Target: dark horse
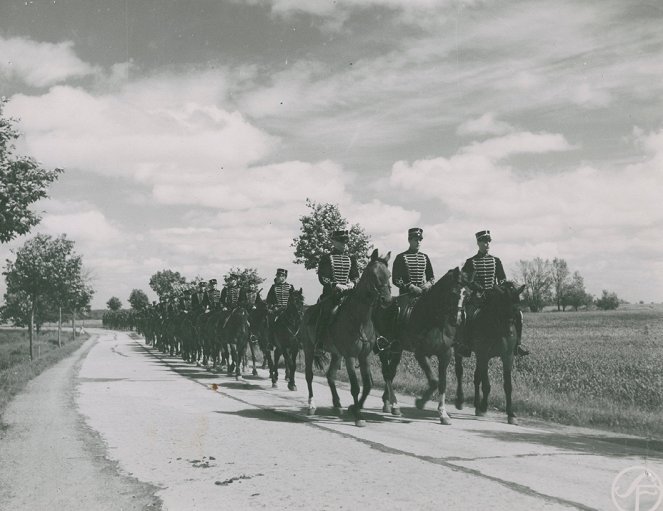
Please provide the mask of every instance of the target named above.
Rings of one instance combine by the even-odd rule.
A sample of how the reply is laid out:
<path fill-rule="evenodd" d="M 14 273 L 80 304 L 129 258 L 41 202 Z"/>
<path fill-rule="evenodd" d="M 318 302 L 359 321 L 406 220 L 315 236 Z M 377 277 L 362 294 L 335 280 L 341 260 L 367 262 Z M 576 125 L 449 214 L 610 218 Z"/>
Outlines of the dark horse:
<path fill-rule="evenodd" d="M 376 340 L 376 335 L 372 318 L 375 305 L 387 305 L 391 300 L 390 275 L 388 264 L 390 252 L 384 257 L 380 257 L 376 248 L 372 254 L 368 264 L 355 288 L 347 294 L 328 330 L 328 334 L 324 341 L 324 350 L 331 353 L 331 359 L 326 375 L 331 390 L 334 409 L 340 412 L 341 406 L 335 383 L 336 373 L 340 367 L 340 359 L 344 356 L 349 377 L 354 404 L 349 407 L 349 411 L 354 415 L 356 426 L 365 426 L 361 410 L 373 384 L 368 359 Z M 321 358 L 315 356 L 315 336 L 316 324 L 319 313 L 319 304 L 315 304 L 306 310 L 299 333 L 305 355 L 305 374 L 309 391 L 308 406 L 308 415 L 314 414 L 316 409 L 313 397 L 313 363 L 316 358 L 316 365 L 320 366 L 322 362 Z M 362 393 L 359 399 L 359 385 L 354 366 L 358 360 L 362 379 Z"/>
<path fill-rule="evenodd" d="M 473 350 L 476 356 L 476 367 L 474 375 L 475 396 L 474 400 L 475 412 L 476 416 L 484 416 L 487 410 L 488 397 L 491 389 L 488 372 L 490 358 L 501 357 L 503 370 L 503 382 L 506 401 L 506 408 L 509 424 L 517 425 L 518 421 L 512 408 L 512 372 L 514 357 L 514 351 L 519 333 L 516 328 L 516 317 L 521 314 L 518 305 L 524 286 L 518 288 L 511 282 L 507 282 L 486 291 L 486 300 L 474 318 L 467 318 L 471 320 L 464 327 L 469 329 L 469 334 Z M 457 354 L 455 358 L 456 374 L 458 383 L 456 407 L 461 409 L 464 398 L 462 383 L 463 372 L 462 358 Z M 483 394 L 482 400 L 480 394 L 480 387 Z"/>
<path fill-rule="evenodd" d="M 268 312 L 267 305 L 258 293 L 254 306 L 249 312 L 250 330 L 250 345 L 253 355 L 253 347 L 257 344 L 263 355 L 263 362 L 267 364 L 271 375 L 272 365 L 272 361 L 271 348 L 269 339 L 268 318 Z M 253 371 L 256 376 L 255 361 Z"/>
<path fill-rule="evenodd" d="M 239 306 L 230 312 L 230 313 L 223 329 L 222 341 L 229 349 L 232 361 L 228 366 L 228 374 L 231 375 L 234 369 L 235 376 L 237 380 L 241 380 L 241 373 L 242 359 L 250 340 L 250 330 L 249 313 L 244 307 Z"/>
<path fill-rule="evenodd" d="M 375 314 L 375 323 L 381 337 L 378 341 L 378 349 L 384 347 L 379 353 L 385 385 L 383 397 L 383 410 L 397 416 L 402 415 L 393 390 L 393 383 L 403 350 L 412 351 L 427 379 L 428 387 L 415 402 L 418 409 L 422 409 L 435 391 L 439 391 L 438 411 L 441 423 L 445 425 L 452 424 L 445 407 L 445 397 L 447 382 L 447 369 L 452 356 L 452 346 L 456 333 L 458 314 L 462 306 L 462 290 L 469 282 L 467 276 L 457 268 L 449 271 L 414 303 L 409 320 L 406 324 L 397 325 L 399 311 L 396 299 L 389 309 L 376 309 Z M 429 360 L 433 355 L 438 357 L 438 380 L 433 374 Z"/>
<path fill-rule="evenodd" d="M 274 354 L 273 368 L 269 368 L 272 381 L 272 387 L 276 388 L 278 377 L 278 368 L 279 360 L 282 354 L 284 358 L 285 364 L 286 379 L 288 380 L 288 389 L 292 391 L 298 390 L 295 383 L 296 360 L 300 346 L 297 334 L 304 314 L 304 299 L 301 287 L 298 291 L 292 290 L 289 295 L 287 306 L 274 323 L 272 327 L 271 336 L 275 347 Z"/>

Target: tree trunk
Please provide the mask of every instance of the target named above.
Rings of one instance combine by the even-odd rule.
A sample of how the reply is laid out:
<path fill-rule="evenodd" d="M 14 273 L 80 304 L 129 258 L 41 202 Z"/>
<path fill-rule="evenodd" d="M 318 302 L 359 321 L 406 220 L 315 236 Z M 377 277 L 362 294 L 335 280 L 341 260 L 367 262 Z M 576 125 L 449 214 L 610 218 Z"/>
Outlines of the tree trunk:
<path fill-rule="evenodd" d="M 61 347 L 61 334 L 62 314 L 62 309 L 60 305 L 59 307 L 59 311 L 58 330 L 58 347 Z"/>
<path fill-rule="evenodd" d="M 30 360 L 33 361 L 33 333 L 34 325 L 35 307 L 36 300 L 33 296 L 31 307 L 31 313 L 29 329 L 29 342 L 30 356 Z"/>

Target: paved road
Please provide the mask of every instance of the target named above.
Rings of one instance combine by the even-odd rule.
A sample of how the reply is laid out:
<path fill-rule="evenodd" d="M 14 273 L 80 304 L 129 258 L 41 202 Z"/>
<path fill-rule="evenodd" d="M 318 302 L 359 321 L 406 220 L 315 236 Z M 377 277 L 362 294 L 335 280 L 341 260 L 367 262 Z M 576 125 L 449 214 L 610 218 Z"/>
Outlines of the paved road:
<path fill-rule="evenodd" d="M 350 417 L 333 415 L 326 382 L 316 379 L 315 388 L 318 416 L 305 417 L 306 385 L 300 376 L 298 392 L 271 388 L 265 372 L 240 383 L 156 352 L 128 334 L 100 331 L 75 356 L 44 373 L 7 410 L 0 448 L 0 509 L 126 509 L 217 510 L 222 506 L 237 509 L 395 509 L 546 509 L 616 509 L 611 497 L 612 482 L 621 470 L 642 465 L 663 479 L 663 452 L 647 441 L 633 437 L 524 421 L 524 426 L 509 426 L 501 414 L 475 419 L 472 409 L 452 414 L 453 426 L 440 426 L 433 403 L 430 410 L 418 411 L 409 397 L 400 397 L 405 416 L 399 419 L 383 413 L 378 392 L 367 399 L 367 428 L 356 428 Z M 649 509 L 659 494 L 642 496 L 640 509 Z M 617 501 L 626 509 L 635 509 L 631 496 Z M 352 402 L 346 386 L 340 388 L 343 405 Z"/>

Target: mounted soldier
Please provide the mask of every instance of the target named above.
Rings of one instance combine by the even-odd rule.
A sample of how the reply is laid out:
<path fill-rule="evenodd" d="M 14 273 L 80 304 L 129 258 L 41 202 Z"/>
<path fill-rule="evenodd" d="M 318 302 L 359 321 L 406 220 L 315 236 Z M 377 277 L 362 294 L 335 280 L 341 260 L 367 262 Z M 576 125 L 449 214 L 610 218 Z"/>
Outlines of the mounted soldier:
<path fill-rule="evenodd" d="M 268 322 L 270 334 L 270 342 L 274 325 L 287 306 L 290 294 L 295 289 L 292 285 L 286 282 L 288 273 L 286 269 L 278 268 L 274 279 L 274 283 L 269 290 L 266 299 L 266 303 L 268 311 Z"/>
<path fill-rule="evenodd" d="M 255 309 L 255 304 L 259 294 L 256 282 L 251 282 L 242 287 L 241 286 L 238 304 L 247 308 L 247 310 L 251 310 Z"/>
<path fill-rule="evenodd" d="M 240 287 L 239 289 L 236 276 L 231 275 L 226 279 L 226 283 L 221 292 L 220 300 L 222 309 L 225 311 L 231 311 L 238 305 L 239 301 Z"/>
<path fill-rule="evenodd" d="M 399 290 L 399 296 L 396 300 L 398 311 L 394 319 L 396 323 L 392 326 L 393 330 L 392 334 L 397 334 L 398 330 L 407 320 L 418 297 L 429 290 L 435 282 L 433 267 L 427 255 L 419 250 L 423 239 L 423 229 L 416 227 L 408 229 L 408 238 L 409 248 L 395 257 L 392 269 L 392 282 Z"/>
<path fill-rule="evenodd" d="M 201 314 L 206 310 L 207 304 L 207 294 L 205 288 L 205 283 L 202 281 L 198 283 L 198 289 L 192 292 L 191 301 L 191 308 L 193 313 L 197 316 Z"/>
<path fill-rule="evenodd" d="M 462 330 L 456 352 L 465 358 L 471 356 L 472 349 L 468 330 L 471 326 L 472 320 L 485 302 L 485 291 L 502 284 L 507 280 L 501 260 L 489 253 L 492 238 L 489 230 L 482 230 L 475 233 L 478 250 L 477 254 L 467 259 L 462 269 L 466 273 L 474 273 L 474 282 L 480 285 L 483 290 L 472 292 L 468 298 L 465 306 L 467 318 L 465 326 Z M 522 313 L 516 316 L 516 323 L 517 341 L 515 349 L 515 354 L 520 356 L 530 354 L 520 343 L 522 334 Z"/>
<path fill-rule="evenodd" d="M 217 279 L 212 278 L 208 282 L 207 290 L 206 295 L 206 304 L 209 310 L 220 310 L 221 306 L 221 292 L 216 287 L 217 283 Z"/>
<path fill-rule="evenodd" d="M 324 337 L 329 327 L 333 313 L 340 303 L 343 294 L 353 288 L 360 278 L 357 262 L 355 257 L 347 254 L 347 244 L 349 240 L 349 232 L 345 230 L 335 230 L 331 237 L 333 247 L 331 252 L 321 257 L 318 268 L 318 278 L 323 287 L 323 291 L 318 300 L 320 307 L 316 330 L 316 349 L 322 348 Z"/>

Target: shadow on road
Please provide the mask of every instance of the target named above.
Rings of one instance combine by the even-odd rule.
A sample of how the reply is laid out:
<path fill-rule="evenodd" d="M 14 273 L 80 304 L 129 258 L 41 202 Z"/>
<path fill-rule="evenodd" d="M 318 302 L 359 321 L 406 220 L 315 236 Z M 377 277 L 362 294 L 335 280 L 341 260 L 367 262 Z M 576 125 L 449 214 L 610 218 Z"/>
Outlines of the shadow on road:
<path fill-rule="evenodd" d="M 634 456 L 651 458 L 663 460 L 663 442 L 659 440 L 650 440 L 637 438 L 583 434 L 575 434 L 568 432 L 561 433 L 553 432 L 543 432 L 533 433 L 521 431 L 508 432 L 504 431 L 477 431 L 477 433 L 485 437 L 507 442 L 518 442 L 538 444 L 581 453 L 585 454 L 598 455 L 622 458 L 628 456 Z"/>

